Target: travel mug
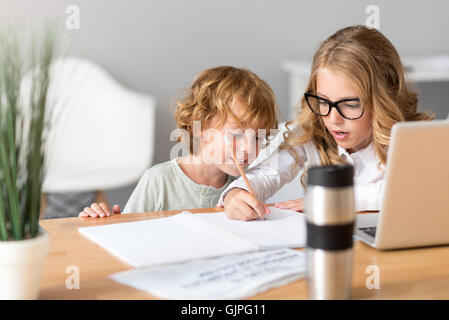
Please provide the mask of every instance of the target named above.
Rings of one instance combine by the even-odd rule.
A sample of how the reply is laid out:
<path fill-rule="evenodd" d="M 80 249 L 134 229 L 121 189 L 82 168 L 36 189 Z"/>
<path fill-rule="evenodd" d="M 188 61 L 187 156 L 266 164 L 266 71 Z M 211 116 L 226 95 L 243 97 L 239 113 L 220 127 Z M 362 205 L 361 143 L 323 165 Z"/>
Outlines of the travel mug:
<path fill-rule="evenodd" d="M 307 228 L 307 277 L 309 299 L 349 299 L 350 295 L 352 279 L 353 247 L 353 233 L 355 217 L 355 210 L 353 184 L 353 167 L 349 165 L 339 165 L 337 166 L 326 166 L 309 168 L 307 175 L 307 185 L 305 201 L 305 209 Z"/>

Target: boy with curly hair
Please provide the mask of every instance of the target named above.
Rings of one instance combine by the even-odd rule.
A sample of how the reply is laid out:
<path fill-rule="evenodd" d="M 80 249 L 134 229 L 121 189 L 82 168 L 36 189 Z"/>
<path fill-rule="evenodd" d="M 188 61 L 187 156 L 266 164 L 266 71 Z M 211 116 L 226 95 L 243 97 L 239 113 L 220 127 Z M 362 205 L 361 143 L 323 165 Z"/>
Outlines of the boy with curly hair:
<path fill-rule="evenodd" d="M 203 71 L 195 79 L 184 98 L 178 101 L 175 116 L 180 135 L 178 139 L 183 146 L 184 154 L 180 157 L 175 156 L 172 160 L 153 166 L 144 173 L 124 208 L 123 213 L 160 211 L 199 208 L 207 208 L 216 206 L 221 194 L 239 174 L 238 168 L 231 158 L 231 152 L 227 149 L 232 148 L 240 165 L 245 169 L 256 158 L 260 150 L 261 143 L 264 139 L 261 134 L 277 128 L 278 120 L 277 116 L 278 112 L 274 94 L 268 84 L 249 70 L 227 66 L 220 66 Z M 112 215 L 106 203 L 93 203 L 90 207 L 86 207 L 78 216 L 82 217 L 103 217 Z M 114 205 L 111 212 L 116 214 L 121 213 L 119 205 Z M 226 135 L 233 146 L 228 146 L 222 141 Z"/>

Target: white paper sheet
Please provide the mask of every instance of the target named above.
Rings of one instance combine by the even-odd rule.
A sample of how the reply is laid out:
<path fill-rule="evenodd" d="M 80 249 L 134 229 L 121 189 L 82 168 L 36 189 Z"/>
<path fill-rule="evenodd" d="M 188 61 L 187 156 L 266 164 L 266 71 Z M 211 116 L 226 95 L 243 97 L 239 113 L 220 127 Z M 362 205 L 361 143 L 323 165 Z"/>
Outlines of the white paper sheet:
<path fill-rule="evenodd" d="M 254 295 L 270 288 L 280 286 L 305 276 L 306 268 L 305 253 L 290 249 L 278 249 L 253 253 L 236 255 L 190 262 L 186 263 L 167 266 L 161 268 L 129 270 L 111 275 L 111 279 L 125 285 L 148 292 L 162 298 L 173 299 L 239 299 Z"/>
<path fill-rule="evenodd" d="M 305 214 L 289 210 L 282 210 L 274 207 L 270 207 L 271 213 L 266 216 L 266 220 L 256 220 L 250 221 L 232 220 L 226 217 L 224 213 L 218 213 L 192 214 L 197 218 L 214 225 L 225 231 L 252 242 L 256 244 L 260 250 L 282 248 L 298 248 L 306 246 L 306 231 Z"/>
<path fill-rule="evenodd" d="M 267 220 L 249 221 L 242 221 L 230 220 L 222 213 L 194 214 L 185 212 L 171 217 L 165 218 L 92 227 L 79 228 L 79 232 L 134 267 L 144 267 L 233 254 L 276 248 L 301 247 L 305 246 L 305 219 L 302 213 L 273 208 L 272 213 L 268 215 Z"/>
<path fill-rule="evenodd" d="M 79 228 L 79 232 L 129 264 L 135 267 L 141 267 L 178 262 L 209 257 L 215 257 L 224 255 L 255 251 L 257 247 L 255 244 L 222 231 L 212 225 L 205 227 L 201 224 L 197 223 L 191 215 L 183 213 L 171 217 L 134 222 L 122 223 L 100 226 Z"/>

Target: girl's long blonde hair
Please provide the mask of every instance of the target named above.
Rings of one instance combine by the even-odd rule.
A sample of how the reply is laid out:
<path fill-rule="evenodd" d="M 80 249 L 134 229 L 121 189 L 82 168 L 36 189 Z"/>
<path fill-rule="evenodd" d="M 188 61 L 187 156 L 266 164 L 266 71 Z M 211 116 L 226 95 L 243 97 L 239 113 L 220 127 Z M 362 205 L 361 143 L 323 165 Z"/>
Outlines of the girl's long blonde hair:
<path fill-rule="evenodd" d="M 319 69 L 326 68 L 350 81 L 358 92 L 361 103 L 367 111 L 372 113 L 372 140 L 376 154 L 381 164 L 386 165 L 387 151 L 390 140 L 391 127 L 397 122 L 419 120 L 431 120 L 433 116 L 417 111 L 418 98 L 416 92 L 412 91 L 406 83 L 404 69 L 397 52 L 391 42 L 378 30 L 359 25 L 347 27 L 338 31 L 323 42 L 314 56 L 311 71 L 311 75 L 305 91 L 316 93 L 316 80 Z M 344 160 L 339 157 L 337 144 L 326 128 L 322 119 L 311 111 L 303 97 L 300 103 L 301 110 L 296 119 L 288 123 L 285 141 L 281 148 L 288 148 L 296 158 L 293 148 L 311 141 L 317 146 L 322 165 L 343 164 Z M 299 137 L 288 128 L 292 124 L 297 124 L 301 133 Z"/>

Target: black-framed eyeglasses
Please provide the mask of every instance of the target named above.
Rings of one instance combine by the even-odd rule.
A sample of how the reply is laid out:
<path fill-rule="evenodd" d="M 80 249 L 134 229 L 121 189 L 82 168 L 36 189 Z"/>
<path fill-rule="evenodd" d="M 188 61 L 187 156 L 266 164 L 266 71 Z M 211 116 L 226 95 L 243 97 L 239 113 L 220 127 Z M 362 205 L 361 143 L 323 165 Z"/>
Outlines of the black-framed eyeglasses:
<path fill-rule="evenodd" d="M 311 111 L 320 116 L 326 116 L 330 114 L 332 108 L 336 108 L 339 114 L 344 118 L 350 120 L 355 120 L 361 118 L 364 113 L 364 108 L 361 104 L 359 98 L 345 99 L 334 102 L 331 101 L 322 97 L 317 96 L 310 93 L 304 93 L 305 99 Z"/>

